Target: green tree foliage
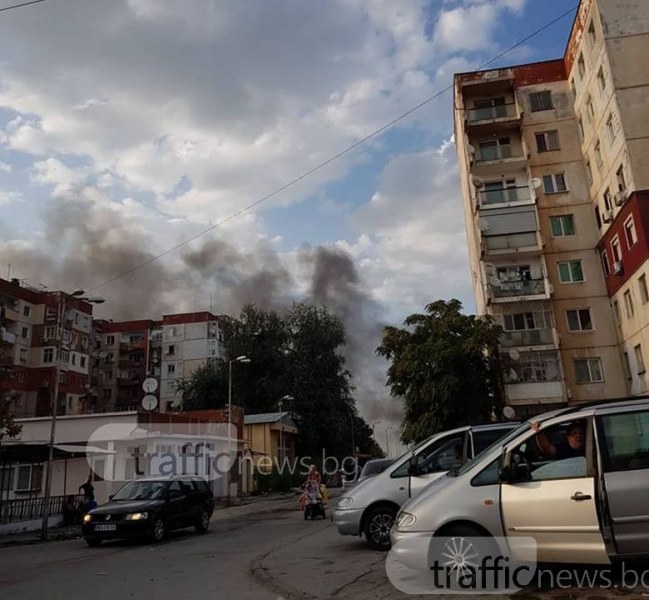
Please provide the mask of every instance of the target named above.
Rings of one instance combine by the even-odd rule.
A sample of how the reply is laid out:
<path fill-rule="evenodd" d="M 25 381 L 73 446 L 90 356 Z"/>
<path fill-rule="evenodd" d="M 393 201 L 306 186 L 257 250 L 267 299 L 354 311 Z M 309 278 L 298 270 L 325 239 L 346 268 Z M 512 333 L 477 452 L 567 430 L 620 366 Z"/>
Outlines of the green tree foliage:
<path fill-rule="evenodd" d="M 356 447 L 359 453 L 380 456 L 382 451 L 373 441 L 370 429 L 357 411 L 352 391 L 351 377 L 341 352 L 345 342 L 345 331 L 342 322 L 325 308 L 298 303 L 285 315 L 262 311 L 251 305 L 245 307 L 237 317 L 225 324 L 226 356 L 216 367 L 204 367 L 196 371 L 191 378 L 177 383 L 177 389 L 182 395 L 184 409 L 219 408 L 227 404 L 229 361 L 240 356 L 249 357 L 250 363 L 232 362 L 232 403 L 243 407 L 246 414 L 277 412 L 279 400 L 288 396 L 293 399 L 284 399 L 282 409 L 291 413 L 298 427 L 299 434 L 298 453 L 300 457 L 311 456 L 314 463 L 320 463 L 323 455 L 340 457 L 350 456 Z"/>
<path fill-rule="evenodd" d="M 438 300 L 426 306 L 425 314 L 411 314 L 404 322 L 405 328 L 387 327 L 377 352 L 389 361 L 388 382 L 392 395 L 405 398 L 405 413 L 402 425 L 402 440 L 405 444 L 420 441 L 436 432 L 467 424 L 475 424 L 489 421 L 494 408 L 501 405 L 501 382 L 496 348 L 502 330 L 491 318 L 461 314 L 462 304 L 454 299 L 449 301 Z"/>
<path fill-rule="evenodd" d="M 16 424 L 12 412 L 10 411 L 9 402 L 0 395 L 0 443 L 5 437 L 14 438 L 21 432 L 22 428 L 21 424 Z M 0 372 L 0 380 L 7 378 L 8 371 L 2 369 Z"/>

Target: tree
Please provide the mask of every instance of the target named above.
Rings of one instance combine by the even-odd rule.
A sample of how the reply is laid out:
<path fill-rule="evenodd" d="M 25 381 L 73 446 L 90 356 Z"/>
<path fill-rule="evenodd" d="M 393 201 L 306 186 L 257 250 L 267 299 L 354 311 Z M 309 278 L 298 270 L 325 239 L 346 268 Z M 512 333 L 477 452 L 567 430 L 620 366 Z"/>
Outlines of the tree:
<path fill-rule="evenodd" d="M 461 313 L 462 305 L 457 299 L 448 301 L 438 300 L 426 306 L 425 314 L 411 314 L 404 322 L 405 328 L 386 327 L 381 345 L 376 352 L 389 361 L 388 382 L 392 395 L 405 398 L 405 409 L 401 438 L 404 443 L 418 442 L 437 432 L 468 424 L 476 424 L 489 421 L 494 408 L 501 405 L 501 382 L 497 346 L 502 330 L 489 316 L 478 317 Z"/>
<path fill-rule="evenodd" d="M 14 417 L 9 408 L 8 402 L 0 396 L 0 443 L 5 437 L 14 438 L 22 431 L 22 425 L 15 423 Z"/>
<path fill-rule="evenodd" d="M 217 366 L 209 363 L 196 369 L 189 378 L 178 380 L 175 383 L 176 392 L 181 395 L 183 410 L 197 410 L 215 408 L 221 408 L 227 403 L 227 398 L 223 395 L 219 372 Z"/>

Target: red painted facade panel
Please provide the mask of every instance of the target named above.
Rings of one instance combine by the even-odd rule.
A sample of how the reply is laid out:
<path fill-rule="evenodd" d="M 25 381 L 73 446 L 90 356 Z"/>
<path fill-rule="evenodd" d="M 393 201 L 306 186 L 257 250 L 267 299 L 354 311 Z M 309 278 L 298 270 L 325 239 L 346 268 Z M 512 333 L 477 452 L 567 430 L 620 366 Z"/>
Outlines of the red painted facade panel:
<path fill-rule="evenodd" d="M 563 81 L 567 79 L 565 63 L 561 58 L 557 60 L 518 66 L 512 68 L 514 74 L 517 87 L 521 87 L 533 85 Z"/>
<path fill-rule="evenodd" d="M 197 323 L 215 320 L 217 317 L 208 312 L 195 312 L 197 313 L 192 313 L 168 315 L 163 315 L 163 321 L 164 325 L 172 325 L 188 323 Z"/>
<path fill-rule="evenodd" d="M 152 329 L 155 325 L 155 321 L 151 320 L 136 320 L 132 321 L 113 322 L 107 321 L 96 322 L 96 327 L 98 332 L 103 334 L 108 333 L 119 333 L 124 332 L 143 333 Z"/>
<path fill-rule="evenodd" d="M 649 190 L 633 193 L 618 214 L 606 233 L 600 241 L 599 246 L 600 253 L 606 250 L 611 269 L 606 281 L 609 296 L 615 294 L 645 262 L 649 257 Z M 611 243 L 616 236 L 619 240 L 619 245 L 621 254 L 622 272 L 616 275 L 613 271 L 613 253 Z M 628 245 L 625 224 L 632 215 L 637 238 L 637 242 L 629 249 Z"/>
<path fill-rule="evenodd" d="M 564 57 L 566 73 L 570 73 L 576 57 L 578 47 L 580 46 L 593 0 L 581 0 L 572 28 Z"/>

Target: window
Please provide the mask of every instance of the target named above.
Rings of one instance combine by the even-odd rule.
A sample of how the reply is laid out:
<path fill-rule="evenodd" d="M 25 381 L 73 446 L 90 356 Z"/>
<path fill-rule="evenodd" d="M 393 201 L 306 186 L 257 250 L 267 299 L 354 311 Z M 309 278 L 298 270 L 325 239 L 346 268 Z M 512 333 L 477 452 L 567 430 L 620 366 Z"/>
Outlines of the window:
<path fill-rule="evenodd" d="M 43 351 L 43 363 L 53 363 L 54 361 L 54 350 L 51 348 L 45 348 Z"/>
<path fill-rule="evenodd" d="M 610 145 L 613 145 L 617 135 L 617 128 L 614 121 L 613 115 L 610 113 L 607 119 L 606 124 L 607 133 Z"/>
<path fill-rule="evenodd" d="M 576 380 L 578 384 L 596 383 L 600 383 L 604 381 L 601 359 L 597 357 L 595 358 L 579 359 L 575 360 L 575 364 Z"/>
<path fill-rule="evenodd" d="M 171 364 L 167 365 L 167 373 L 170 374 L 174 374 L 175 372 L 175 366 L 174 364 Z"/>
<path fill-rule="evenodd" d="M 601 257 L 603 269 L 606 276 L 610 276 L 610 268 L 608 256 L 608 255 L 605 249 L 601 254 Z"/>
<path fill-rule="evenodd" d="M 106 401 L 110 401 L 112 397 L 112 389 L 108 388 L 103 390 L 103 400 Z"/>
<path fill-rule="evenodd" d="M 636 360 L 637 373 L 640 375 L 645 373 L 645 367 L 644 362 L 641 345 L 640 344 L 634 347 L 635 360 Z"/>
<path fill-rule="evenodd" d="M 629 250 L 637 241 L 637 236 L 634 223 L 633 217 L 632 216 L 625 222 L 624 226 L 627 243 Z"/>
<path fill-rule="evenodd" d="M 590 160 L 585 163 L 586 174 L 586 178 L 589 185 L 593 184 L 593 177 L 591 164 Z"/>
<path fill-rule="evenodd" d="M 71 364 L 74 366 L 76 366 L 76 353 L 72 353 L 71 356 Z"/>
<path fill-rule="evenodd" d="M 616 177 L 618 185 L 618 190 L 622 192 L 626 191 L 626 182 L 624 172 L 624 166 L 622 165 L 621 164 L 616 173 Z"/>
<path fill-rule="evenodd" d="M 27 349 L 25 348 L 20 348 L 19 353 L 19 360 L 22 362 L 26 362 L 27 360 Z"/>
<path fill-rule="evenodd" d="M 66 384 L 68 380 L 67 376 L 67 372 L 63 371 L 65 372 L 60 372 L 59 377 L 59 383 L 62 384 Z"/>
<path fill-rule="evenodd" d="M 112 352 L 108 352 L 110 353 L 107 353 L 105 359 L 105 363 L 110 363 L 114 362 L 114 355 Z"/>
<path fill-rule="evenodd" d="M 640 292 L 641 299 L 643 304 L 646 304 L 649 300 L 649 292 L 647 286 L 646 277 L 643 273 L 643 275 L 639 277 L 638 284 Z"/>
<path fill-rule="evenodd" d="M 567 189 L 565 177 L 565 173 L 556 173 L 554 174 L 544 175 L 543 180 L 544 190 L 546 194 L 557 193 L 561 193 L 567 191 Z"/>
<path fill-rule="evenodd" d="M 634 316 L 634 305 L 632 296 L 630 290 L 627 290 L 624 294 L 624 299 L 626 316 L 630 319 Z"/>
<path fill-rule="evenodd" d="M 616 235 L 611 242 L 611 246 L 613 257 L 614 262 L 620 262 L 621 260 L 621 253 L 619 239 L 617 235 Z"/>
<path fill-rule="evenodd" d="M 606 89 L 606 80 L 604 72 L 603 67 L 600 67 L 597 76 L 598 87 L 600 91 L 600 94 L 603 95 Z"/>
<path fill-rule="evenodd" d="M 23 316 L 25 317 L 29 317 L 31 313 L 31 307 L 29 306 L 24 306 L 23 309 Z"/>
<path fill-rule="evenodd" d="M 545 92 L 531 93 L 530 97 L 531 112 L 537 112 L 546 110 L 550 110 L 554 108 L 552 99 L 552 95 L 550 91 L 543 91 Z"/>
<path fill-rule="evenodd" d="M 591 316 L 589 309 L 567 310 L 567 318 L 569 330 L 574 331 L 591 331 L 593 328 Z"/>
<path fill-rule="evenodd" d="M 571 236 L 575 234 L 574 222 L 573 215 L 562 215 L 550 218 L 551 229 L 553 237 Z"/>
<path fill-rule="evenodd" d="M 583 141 L 585 137 L 585 132 L 583 124 L 583 119 L 579 118 L 577 122 L 578 132 L 580 141 L 584 142 Z"/>
<path fill-rule="evenodd" d="M 22 465 L 18 467 L 18 474 L 16 487 L 16 491 L 35 491 L 41 489 L 41 485 L 43 469 L 42 465 Z"/>
<path fill-rule="evenodd" d="M 607 211 L 612 211 L 613 206 L 612 205 L 612 197 L 611 195 L 610 188 L 607 188 L 604 193 L 603 198 L 605 207 Z"/>
<path fill-rule="evenodd" d="M 28 338 L 29 333 L 29 329 L 26 327 L 22 327 L 21 332 L 21 337 L 24 339 Z"/>
<path fill-rule="evenodd" d="M 562 262 L 558 263 L 559 277 L 561 283 L 567 283 L 580 282 L 584 281 L 583 272 L 582 270 L 581 261 L 570 261 L 568 262 Z"/>
<path fill-rule="evenodd" d="M 511 139 L 508 137 L 498 138 L 498 139 L 480 142 L 478 144 L 479 149 L 478 160 L 483 161 L 487 161 L 507 159 L 512 157 L 512 152 Z M 172 328 L 169 337 L 175 337 L 175 328 Z"/>
<path fill-rule="evenodd" d="M 570 81 L 570 88 L 574 99 L 575 98 L 576 100 L 577 94 L 577 90 L 575 81 L 574 79 Z"/>
<path fill-rule="evenodd" d="M 586 68 L 585 61 L 583 54 L 580 54 L 579 58 L 578 59 L 577 66 L 579 75 L 582 80 L 585 76 L 586 72 Z"/>
<path fill-rule="evenodd" d="M 65 364 L 69 363 L 70 359 L 70 352 L 65 350 L 64 349 L 61 353 L 60 360 Z"/>
<path fill-rule="evenodd" d="M 168 348 L 168 355 L 175 355 L 175 347 L 174 345 L 170 345 Z"/>
<path fill-rule="evenodd" d="M 596 162 L 598 168 L 602 168 L 601 167 L 603 163 L 603 159 L 601 151 L 601 145 L 599 141 L 599 139 L 596 144 L 594 152 L 595 152 L 595 156 Z"/>
<path fill-rule="evenodd" d="M 115 336 L 111 335 L 110 335 L 106 337 L 106 342 L 104 343 L 108 346 L 111 346 L 115 344 Z"/>
<path fill-rule="evenodd" d="M 44 332 L 44 339 L 54 339 L 56 335 L 56 328 L 52 326 L 46 326 Z"/>
<path fill-rule="evenodd" d="M 613 415 L 602 416 L 601 421 L 604 441 L 603 448 L 603 464 L 605 472 L 626 471 L 649 468 L 649 411 L 631 413 L 621 413 Z"/>
<path fill-rule="evenodd" d="M 541 153 L 560 149 L 558 130 L 550 130 L 552 131 L 541 132 L 536 134 L 537 151 Z"/>
<path fill-rule="evenodd" d="M 80 359 L 80 366 L 81 368 L 85 368 L 86 366 L 86 358 L 85 356 L 81 356 Z"/>
<path fill-rule="evenodd" d="M 512 202 L 516 202 L 519 198 L 515 179 L 508 179 L 506 180 L 501 180 L 485 182 L 483 191 L 481 195 L 483 204 L 498 204 Z"/>
<path fill-rule="evenodd" d="M 595 29 L 595 25 L 594 21 L 591 20 L 590 24 L 588 28 L 588 38 L 591 45 L 591 46 L 595 45 L 596 41 L 597 41 Z"/>
<path fill-rule="evenodd" d="M 505 97 L 498 97 L 500 98 L 482 99 L 474 101 L 474 109 L 470 112 L 471 116 L 471 120 L 475 121 L 500 118 L 507 116 L 507 109 Z"/>
<path fill-rule="evenodd" d="M 623 366 L 625 374 L 627 380 L 632 380 L 631 368 L 630 363 L 629 356 L 627 352 L 623 352 Z"/>
<path fill-rule="evenodd" d="M 595 118 L 595 114 L 593 102 L 591 96 L 589 96 L 586 102 L 587 117 L 589 122 L 593 122 Z"/>
<path fill-rule="evenodd" d="M 613 302 L 613 307 L 615 320 L 618 327 L 621 323 L 621 314 L 619 304 L 617 300 Z"/>

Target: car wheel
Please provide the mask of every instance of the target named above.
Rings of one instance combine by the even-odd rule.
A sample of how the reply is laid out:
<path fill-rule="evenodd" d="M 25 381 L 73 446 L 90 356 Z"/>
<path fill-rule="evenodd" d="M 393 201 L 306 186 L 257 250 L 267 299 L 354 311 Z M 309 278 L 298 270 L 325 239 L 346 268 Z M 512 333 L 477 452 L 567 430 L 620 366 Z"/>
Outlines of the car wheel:
<path fill-rule="evenodd" d="M 390 549 L 391 545 L 389 533 L 396 516 L 396 509 L 387 506 L 373 509 L 368 515 L 365 522 L 364 532 L 368 545 L 373 549 L 382 551 L 386 551 Z"/>
<path fill-rule="evenodd" d="M 201 533 L 206 532 L 209 526 L 210 520 L 210 514 L 206 509 L 202 509 L 199 519 L 195 526 L 196 532 Z"/>
<path fill-rule="evenodd" d="M 439 543 L 435 548 L 438 556 L 433 557 L 442 567 L 447 568 L 456 573 L 456 578 L 461 578 L 472 568 L 478 568 L 485 557 L 496 556 L 500 553 L 497 545 L 494 540 L 483 532 L 468 525 L 456 525 L 438 535 Z"/>
<path fill-rule="evenodd" d="M 162 541 L 164 539 L 166 532 L 166 527 L 164 522 L 162 518 L 156 517 L 153 523 L 151 533 L 151 541 L 155 543 Z"/>
<path fill-rule="evenodd" d="M 102 541 L 101 539 L 90 539 L 86 538 L 85 540 L 88 546 L 93 547 L 97 547 L 101 545 Z"/>

